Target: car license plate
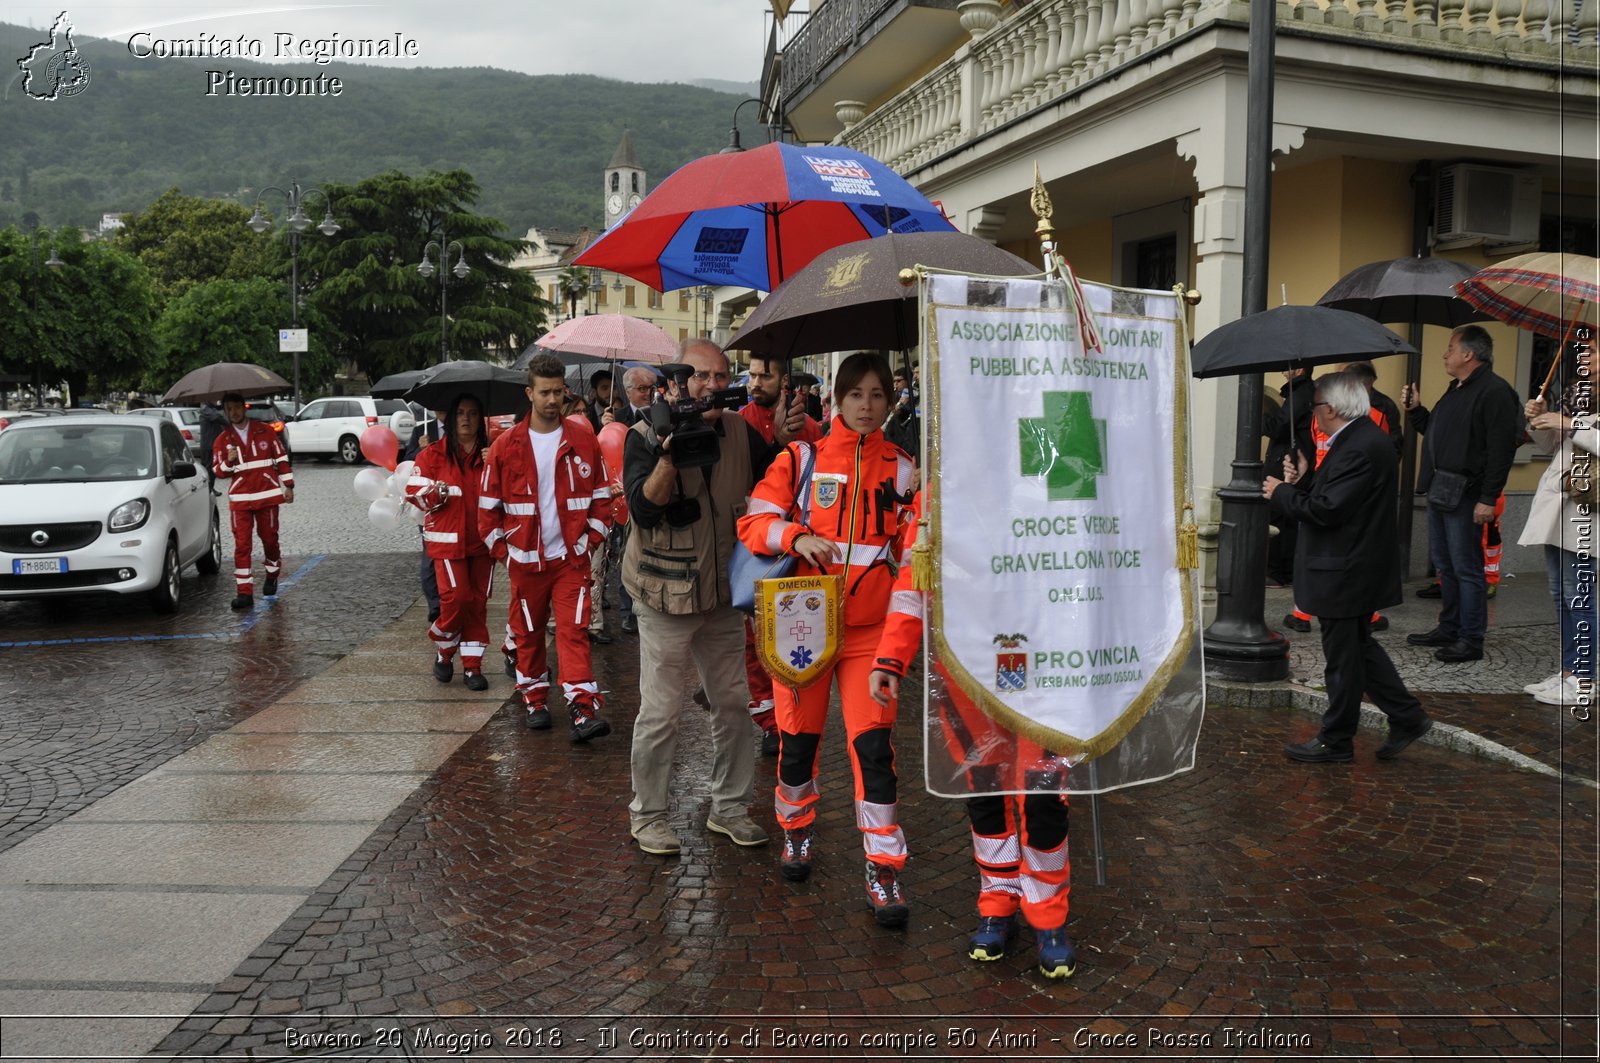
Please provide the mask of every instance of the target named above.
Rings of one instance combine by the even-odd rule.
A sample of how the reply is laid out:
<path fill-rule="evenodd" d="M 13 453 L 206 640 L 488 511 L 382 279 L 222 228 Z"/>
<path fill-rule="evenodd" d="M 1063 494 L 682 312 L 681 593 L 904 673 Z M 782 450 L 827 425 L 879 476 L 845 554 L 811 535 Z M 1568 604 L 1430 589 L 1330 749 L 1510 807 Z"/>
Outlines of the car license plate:
<path fill-rule="evenodd" d="M 13 559 L 13 575 L 35 575 L 60 574 L 68 571 L 67 558 L 50 558 L 46 559 Z"/>

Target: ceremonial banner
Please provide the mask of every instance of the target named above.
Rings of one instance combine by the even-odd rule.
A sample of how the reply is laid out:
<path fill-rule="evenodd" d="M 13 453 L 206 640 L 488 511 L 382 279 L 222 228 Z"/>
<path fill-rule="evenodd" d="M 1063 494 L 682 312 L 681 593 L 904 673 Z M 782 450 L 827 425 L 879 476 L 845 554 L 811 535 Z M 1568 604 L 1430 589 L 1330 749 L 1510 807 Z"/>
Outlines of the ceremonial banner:
<path fill-rule="evenodd" d="M 1081 288 L 1099 326 L 1103 350 L 1083 350 L 1067 287 L 1056 279 L 983 279 L 937 275 L 924 278 L 923 359 L 929 420 L 927 511 L 933 558 L 928 612 L 930 715 L 930 789 L 963 796 L 979 785 L 962 775 L 962 756 L 995 761 L 953 740 L 983 728 L 952 725 L 952 705 L 970 717 L 974 707 L 1029 750 L 1026 771 L 1071 771 L 1066 790 L 1098 790 L 1161 778 L 1191 767 L 1203 704 L 1197 628 L 1197 593 L 1185 418 L 1187 383 L 1177 296 L 1084 283 Z M 999 790 L 1025 789 L 1016 772 Z M 941 756 L 950 775 L 937 779 Z"/>
<path fill-rule="evenodd" d="M 774 681 L 795 688 L 804 688 L 821 678 L 836 656 L 842 643 L 843 607 L 843 577 L 838 575 L 812 575 L 760 580 L 755 583 L 756 652 Z"/>

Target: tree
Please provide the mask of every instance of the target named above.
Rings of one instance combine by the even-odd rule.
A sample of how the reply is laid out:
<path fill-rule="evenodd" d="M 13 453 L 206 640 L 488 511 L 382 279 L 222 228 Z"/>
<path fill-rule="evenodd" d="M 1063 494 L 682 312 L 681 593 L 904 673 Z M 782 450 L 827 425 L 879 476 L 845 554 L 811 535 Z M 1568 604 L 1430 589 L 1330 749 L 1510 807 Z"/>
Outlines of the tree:
<path fill-rule="evenodd" d="M 550 305 L 540 297 L 533 275 L 508 265 L 527 243 L 503 237 L 501 222 L 469 211 L 480 191 L 471 175 L 460 169 L 418 177 L 391 170 L 351 185 L 325 185 L 342 230 L 331 239 L 306 240 L 301 247 L 301 280 L 310 293 L 306 302 L 328 323 L 330 350 L 375 380 L 388 373 L 424 367 L 440 359 L 440 274 L 425 279 L 416 271 L 429 241 L 460 242 L 471 272 L 463 279 L 449 272 L 457 259 L 444 263 L 433 254 L 434 269 L 445 271 L 450 322 L 449 343 L 455 356 L 477 357 L 486 350 L 518 350 L 541 331 Z"/>
<path fill-rule="evenodd" d="M 45 383 L 66 382 L 79 397 L 127 387 L 138 381 L 152 357 L 155 299 L 149 273 L 135 257 L 105 243 L 83 242 L 79 230 L 67 226 L 53 235 L 45 229 L 27 236 L 14 229 L 0 230 L 0 371 L 26 376 Z M 41 266 L 35 274 L 34 262 L 43 263 L 53 245 L 63 265 L 54 269 Z"/>
<path fill-rule="evenodd" d="M 128 217 L 114 244 L 139 258 L 150 271 L 162 305 L 183 294 L 192 285 L 218 279 L 240 280 L 270 275 L 277 262 L 269 234 L 258 235 L 247 226 L 251 211 L 238 203 L 186 195 L 174 187 L 143 210 Z"/>
<path fill-rule="evenodd" d="M 290 317 L 288 293 L 284 284 L 263 276 L 244 280 L 218 279 L 194 284 L 167 305 L 155 327 L 158 362 L 144 375 L 145 388 L 161 392 L 188 371 L 218 361 L 254 363 L 292 380 L 294 355 L 278 351 L 278 330 Z M 315 391 L 330 382 L 338 365 L 319 338 L 325 330 L 310 322 L 311 350 L 301 356 L 301 374 L 309 389 Z"/>

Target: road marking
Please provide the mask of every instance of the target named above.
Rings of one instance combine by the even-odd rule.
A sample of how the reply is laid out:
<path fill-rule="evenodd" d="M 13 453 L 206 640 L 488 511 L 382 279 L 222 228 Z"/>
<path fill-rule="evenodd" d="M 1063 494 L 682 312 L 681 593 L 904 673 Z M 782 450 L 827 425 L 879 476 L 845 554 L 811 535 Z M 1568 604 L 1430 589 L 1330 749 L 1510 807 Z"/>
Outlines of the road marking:
<path fill-rule="evenodd" d="M 330 555 L 324 553 L 315 555 L 307 560 L 290 576 L 280 582 L 279 594 L 271 598 L 263 598 L 260 606 L 256 608 L 233 631 L 133 636 L 107 636 L 38 640 L 0 641 L 0 648 L 38 647 L 108 643 L 210 639 L 231 639 L 248 633 L 276 603 L 286 591 L 292 588 L 313 569 Z"/>

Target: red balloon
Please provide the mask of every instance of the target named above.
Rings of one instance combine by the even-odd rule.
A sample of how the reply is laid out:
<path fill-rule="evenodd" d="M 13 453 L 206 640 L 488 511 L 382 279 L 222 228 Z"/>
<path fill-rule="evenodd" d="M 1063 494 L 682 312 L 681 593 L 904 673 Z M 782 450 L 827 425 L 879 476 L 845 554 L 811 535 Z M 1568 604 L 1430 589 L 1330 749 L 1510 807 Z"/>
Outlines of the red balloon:
<path fill-rule="evenodd" d="M 399 440 L 391 429 L 383 425 L 373 425 L 365 429 L 359 439 L 361 451 L 368 460 L 392 472 L 396 469 L 398 462 Z"/>
<path fill-rule="evenodd" d="M 610 482 L 620 486 L 623 472 L 623 455 L 628 427 L 619 422 L 614 421 L 601 427 L 599 435 L 599 445 Z M 625 495 L 617 494 L 612 497 L 612 516 L 615 524 L 625 524 L 628 520 L 628 509 Z"/>

